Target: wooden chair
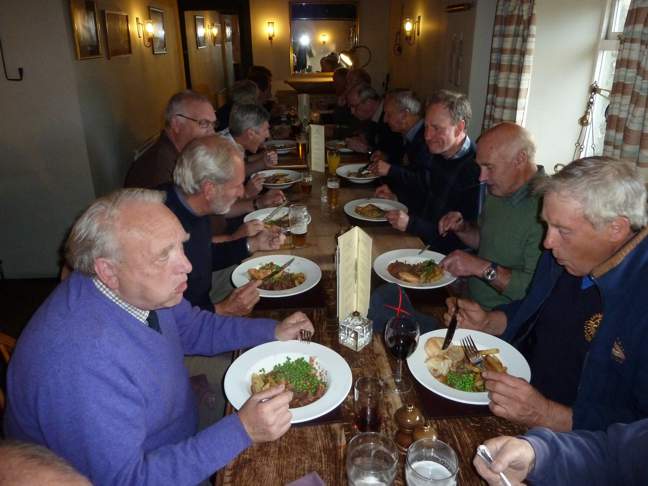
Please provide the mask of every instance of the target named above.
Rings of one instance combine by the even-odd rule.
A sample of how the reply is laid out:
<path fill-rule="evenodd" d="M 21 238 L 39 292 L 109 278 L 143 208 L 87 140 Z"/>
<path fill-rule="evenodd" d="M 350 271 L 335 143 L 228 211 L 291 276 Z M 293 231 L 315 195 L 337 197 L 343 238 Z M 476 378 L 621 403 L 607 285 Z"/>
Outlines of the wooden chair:
<path fill-rule="evenodd" d="M 11 355 L 14 349 L 16 344 L 16 340 L 12 337 L 0 332 L 0 357 L 4 361 L 5 365 L 8 365 Z M 0 418 L 3 414 L 5 405 L 5 400 L 4 391 L 0 387 Z"/>

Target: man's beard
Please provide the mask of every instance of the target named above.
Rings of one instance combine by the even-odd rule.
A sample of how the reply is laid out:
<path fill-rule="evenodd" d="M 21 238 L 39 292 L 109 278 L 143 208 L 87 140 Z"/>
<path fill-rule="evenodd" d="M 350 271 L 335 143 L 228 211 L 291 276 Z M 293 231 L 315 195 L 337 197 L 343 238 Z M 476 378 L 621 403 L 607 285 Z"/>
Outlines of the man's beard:
<path fill-rule="evenodd" d="M 228 212 L 235 201 L 230 201 L 232 202 L 225 201 L 221 195 L 220 195 L 210 202 L 210 209 L 213 215 L 222 215 Z"/>

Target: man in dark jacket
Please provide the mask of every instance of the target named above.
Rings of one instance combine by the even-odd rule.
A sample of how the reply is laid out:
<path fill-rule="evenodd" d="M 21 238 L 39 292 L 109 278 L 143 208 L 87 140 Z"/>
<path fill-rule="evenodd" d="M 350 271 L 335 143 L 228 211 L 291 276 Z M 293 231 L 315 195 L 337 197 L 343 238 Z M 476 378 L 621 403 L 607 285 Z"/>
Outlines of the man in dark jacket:
<path fill-rule="evenodd" d="M 479 201 L 479 167 L 475 162 L 475 146 L 465 132 L 472 114 L 469 102 L 464 95 L 448 91 L 438 91 L 430 98 L 425 119 L 425 140 L 429 151 L 432 155 L 420 176 L 401 180 L 398 184 L 398 194 L 403 194 L 405 198 L 402 202 L 408 207 L 408 211 L 391 211 L 387 213 L 387 219 L 394 228 L 418 236 L 435 250 L 445 254 L 465 246 L 454 234 L 443 236 L 438 233 L 438 222 L 441 217 L 451 211 L 459 211 L 469 221 L 476 220 Z M 376 190 L 376 197 L 397 199 L 398 195 L 385 183 Z"/>
<path fill-rule="evenodd" d="M 548 251 L 542 256 L 525 298 L 485 313 L 475 301 L 449 299 L 446 320 L 456 311 L 459 326 L 489 332 L 513 343 L 526 356 L 531 368 L 531 384 L 507 374 L 490 372 L 483 373 L 491 401 L 489 405 L 494 414 L 531 426 L 545 426 L 557 431 L 576 429 L 602 430 L 614 422 L 630 422 L 648 416 L 648 361 L 644 358 L 648 345 L 648 287 L 644 284 L 648 273 L 648 235 L 646 207 L 646 189 L 636 167 L 610 158 L 590 157 L 573 162 L 553 176 L 540 179 L 536 185 L 537 194 L 544 196 L 542 215 L 547 227 L 544 245 Z"/>

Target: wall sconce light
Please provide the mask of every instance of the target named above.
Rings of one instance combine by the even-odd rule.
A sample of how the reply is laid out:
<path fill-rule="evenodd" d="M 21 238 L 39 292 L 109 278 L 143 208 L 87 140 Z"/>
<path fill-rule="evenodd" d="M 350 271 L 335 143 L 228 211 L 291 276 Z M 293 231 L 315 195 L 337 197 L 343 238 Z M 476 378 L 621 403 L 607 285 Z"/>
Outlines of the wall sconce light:
<path fill-rule="evenodd" d="M 209 28 L 208 26 L 208 31 L 211 37 L 211 38 L 213 45 L 216 45 L 219 33 L 219 31 L 218 24 L 214 23 L 213 22 Z"/>
<path fill-rule="evenodd" d="M 232 35 L 232 30 L 230 25 L 226 25 L 225 29 L 226 41 L 231 41 Z"/>
<path fill-rule="evenodd" d="M 408 44 L 414 45 L 416 37 L 420 36 L 420 32 L 421 16 L 418 16 L 416 20 L 412 20 L 410 17 L 406 18 L 403 22 L 403 28 L 404 36 Z"/>
<path fill-rule="evenodd" d="M 325 45 L 328 40 L 328 34 L 326 33 L 321 33 L 319 37 L 322 44 L 323 45 Z"/>
<path fill-rule="evenodd" d="M 268 40 L 269 40 L 271 44 L 275 36 L 275 23 L 268 20 L 267 25 L 267 30 Z"/>
<path fill-rule="evenodd" d="M 343 66 L 347 68 L 351 68 L 353 65 L 353 61 L 351 55 L 351 53 L 347 51 L 342 51 L 339 56 L 341 62 Z"/>
<path fill-rule="evenodd" d="M 136 17 L 136 21 L 137 31 L 138 38 L 143 38 L 143 42 L 145 47 L 151 47 L 153 39 L 154 33 L 154 28 L 153 21 L 149 19 L 145 19 L 143 23 L 138 17 Z"/>

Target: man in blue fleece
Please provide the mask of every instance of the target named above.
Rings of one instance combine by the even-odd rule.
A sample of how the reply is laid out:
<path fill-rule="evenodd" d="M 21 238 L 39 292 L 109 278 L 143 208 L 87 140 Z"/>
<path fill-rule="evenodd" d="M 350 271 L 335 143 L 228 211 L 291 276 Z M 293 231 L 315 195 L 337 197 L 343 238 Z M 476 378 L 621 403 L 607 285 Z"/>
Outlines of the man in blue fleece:
<path fill-rule="evenodd" d="M 172 212 L 163 204 L 163 193 L 141 189 L 121 190 L 94 202 L 75 223 L 67 243 L 67 259 L 75 271 L 62 282 L 35 313 L 18 342 L 8 373 L 8 404 L 5 416 L 5 430 L 8 437 L 43 444 L 68 461 L 95 484 L 165 485 L 194 485 L 204 480 L 253 443 L 275 440 L 289 429 L 291 417 L 288 406 L 292 394 L 281 386 L 252 396 L 236 414 L 232 414 L 197 434 L 197 408 L 183 361 L 184 354 L 211 355 L 238 348 L 252 347 L 264 342 L 297 338 L 300 329 L 314 330 L 306 315 L 297 312 L 280 323 L 270 320 L 220 316 L 191 306 L 183 297 L 191 267 L 182 248 L 188 236 Z"/>
<path fill-rule="evenodd" d="M 558 486 L 562 485 L 577 486 L 614 485 L 636 486 L 645 485 L 648 478 L 648 466 L 645 460 L 645 449 L 648 444 L 648 418 L 628 424 L 613 424 L 605 432 L 578 431 L 567 433 L 557 433 L 545 428 L 536 428 L 519 438 L 503 436 L 486 441 L 486 445 L 495 459 L 489 468 L 482 459 L 475 457 L 473 462 L 480 475 L 492 485 L 502 485 L 499 473 L 504 472 L 514 485 L 526 480 L 537 486 L 543 485 Z"/>
<path fill-rule="evenodd" d="M 490 407 L 494 414 L 530 426 L 544 426 L 558 432 L 578 429 L 601 430 L 616 422 L 628 423 L 648 416 L 648 361 L 644 358 L 648 345 L 648 288 L 645 283 L 648 272 L 648 235 L 645 186 L 636 166 L 606 157 L 589 157 L 572 162 L 555 175 L 538 180 L 534 191 L 543 198 L 542 216 L 547 228 L 543 244 L 547 250 L 541 257 L 527 294 L 524 298 L 486 312 L 476 302 L 466 299 L 448 300 L 449 311 L 443 318 L 447 321 L 456 308 L 458 326 L 488 332 L 514 344 L 528 360 L 531 370 L 531 383 L 507 374 L 489 371 L 483 373 L 490 400 Z"/>

